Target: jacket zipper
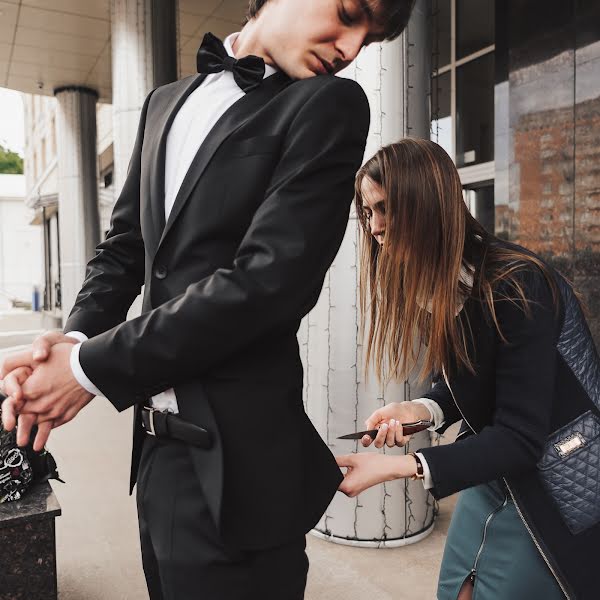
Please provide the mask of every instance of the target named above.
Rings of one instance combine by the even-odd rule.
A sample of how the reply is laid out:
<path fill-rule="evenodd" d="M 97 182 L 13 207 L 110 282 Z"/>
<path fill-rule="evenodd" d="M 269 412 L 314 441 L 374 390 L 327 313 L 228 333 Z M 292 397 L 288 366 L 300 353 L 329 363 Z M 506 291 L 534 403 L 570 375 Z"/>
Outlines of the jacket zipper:
<path fill-rule="evenodd" d="M 570 597 L 540 545 L 523 515 L 514 495 L 505 477 L 503 479 L 510 494 L 518 514 L 540 554 L 546 563 L 556 581 L 560 587 L 567 600 L 571 600 L 571 597 Z M 444 366 L 442 366 L 442 373 L 446 384 L 450 392 L 454 402 L 460 413 L 463 419 L 472 432 L 476 434 L 476 432 L 465 416 L 455 397 L 445 370 Z M 474 577 L 474 573 L 472 573 L 472 577 Z"/>
<path fill-rule="evenodd" d="M 522 521 L 530 535 L 539 552 L 556 580 L 567 600 L 571 600 L 570 597 L 547 557 L 541 547 L 527 522 L 524 517 L 513 493 L 505 477 L 503 479 L 511 496 L 516 509 Z"/>
<path fill-rule="evenodd" d="M 479 560 L 485 544 L 487 533 L 488 527 L 491 521 L 496 514 L 507 505 L 508 501 L 508 497 L 505 495 L 504 499 L 501 505 L 500 505 L 489 514 L 485 522 L 482 541 L 477 553 L 474 563 L 469 576 L 472 583 L 474 584 Z"/>

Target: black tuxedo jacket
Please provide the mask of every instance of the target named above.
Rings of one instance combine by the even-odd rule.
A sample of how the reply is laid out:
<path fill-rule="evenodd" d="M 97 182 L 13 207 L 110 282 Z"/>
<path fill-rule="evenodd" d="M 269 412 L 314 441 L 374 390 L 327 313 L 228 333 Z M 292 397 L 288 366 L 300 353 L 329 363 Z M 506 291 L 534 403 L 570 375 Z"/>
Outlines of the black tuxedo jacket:
<path fill-rule="evenodd" d="M 212 512 L 226 540 L 242 549 L 274 546 L 309 530 L 318 521 L 342 479 L 333 457 L 304 413 L 302 401 L 302 370 L 296 335 L 301 318 L 316 304 L 325 276 L 346 230 L 355 174 L 361 164 L 369 125 L 369 106 L 363 91 L 354 81 L 330 76 L 294 81 L 277 72 L 233 105 L 215 125 L 198 152 L 181 187 L 168 221 L 164 222 L 164 176 L 166 137 L 177 111 L 205 77 L 198 75 L 158 88 L 146 99 L 127 179 L 112 216 L 110 232 L 88 265 L 86 278 L 64 330 L 80 330 L 91 338 L 81 347 L 80 360 L 84 371 L 118 410 L 144 405 L 151 396 L 174 386 L 182 418 L 210 429 L 217 440 L 211 451 L 190 449 Z M 125 323 L 126 313 L 144 283 L 143 315 Z M 132 470 L 132 487 L 136 477 L 142 435 L 136 418 Z"/>

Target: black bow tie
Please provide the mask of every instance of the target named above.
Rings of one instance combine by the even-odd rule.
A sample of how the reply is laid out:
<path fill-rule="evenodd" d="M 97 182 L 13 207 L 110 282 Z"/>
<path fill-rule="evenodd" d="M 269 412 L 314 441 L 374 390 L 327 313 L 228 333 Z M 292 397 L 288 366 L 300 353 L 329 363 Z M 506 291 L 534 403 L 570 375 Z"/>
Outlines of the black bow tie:
<path fill-rule="evenodd" d="M 222 42 L 211 33 L 206 33 L 197 54 L 197 69 L 199 73 L 217 73 L 226 70 L 231 71 L 238 86 L 246 93 L 257 87 L 263 80 L 265 72 L 265 64 L 262 58 L 252 55 L 247 56 L 238 60 L 228 54 Z"/>

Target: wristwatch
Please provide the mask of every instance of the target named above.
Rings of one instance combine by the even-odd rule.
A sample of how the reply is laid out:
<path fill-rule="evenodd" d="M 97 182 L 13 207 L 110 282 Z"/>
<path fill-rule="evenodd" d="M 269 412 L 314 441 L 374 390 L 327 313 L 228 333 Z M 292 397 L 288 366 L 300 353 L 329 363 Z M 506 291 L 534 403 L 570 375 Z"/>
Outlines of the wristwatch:
<path fill-rule="evenodd" d="M 424 471 L 422 463 L 420 459 L 414 452 L 410 452 L 409 455 L 413 456 L 417 464 L 417 472 L 410 477 L 412 481 L 417 480 L 423 480 L 425 476 L 424 475 Z"/>

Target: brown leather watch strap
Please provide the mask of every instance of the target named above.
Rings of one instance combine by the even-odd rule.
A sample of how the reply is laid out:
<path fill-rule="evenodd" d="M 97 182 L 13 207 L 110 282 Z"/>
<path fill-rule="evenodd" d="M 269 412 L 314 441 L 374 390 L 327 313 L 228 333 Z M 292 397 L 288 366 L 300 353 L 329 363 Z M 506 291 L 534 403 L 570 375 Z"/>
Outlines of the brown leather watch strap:
<path fill-rule="evenodd" d="M 417 464 L 417 471 L 415 474 L 411 476 L 411 480 L 420 480 L 424 479 L 424 471 L 422 463 L 420 459 L 413 451 L 408 454 L 414 457 Z"/>

